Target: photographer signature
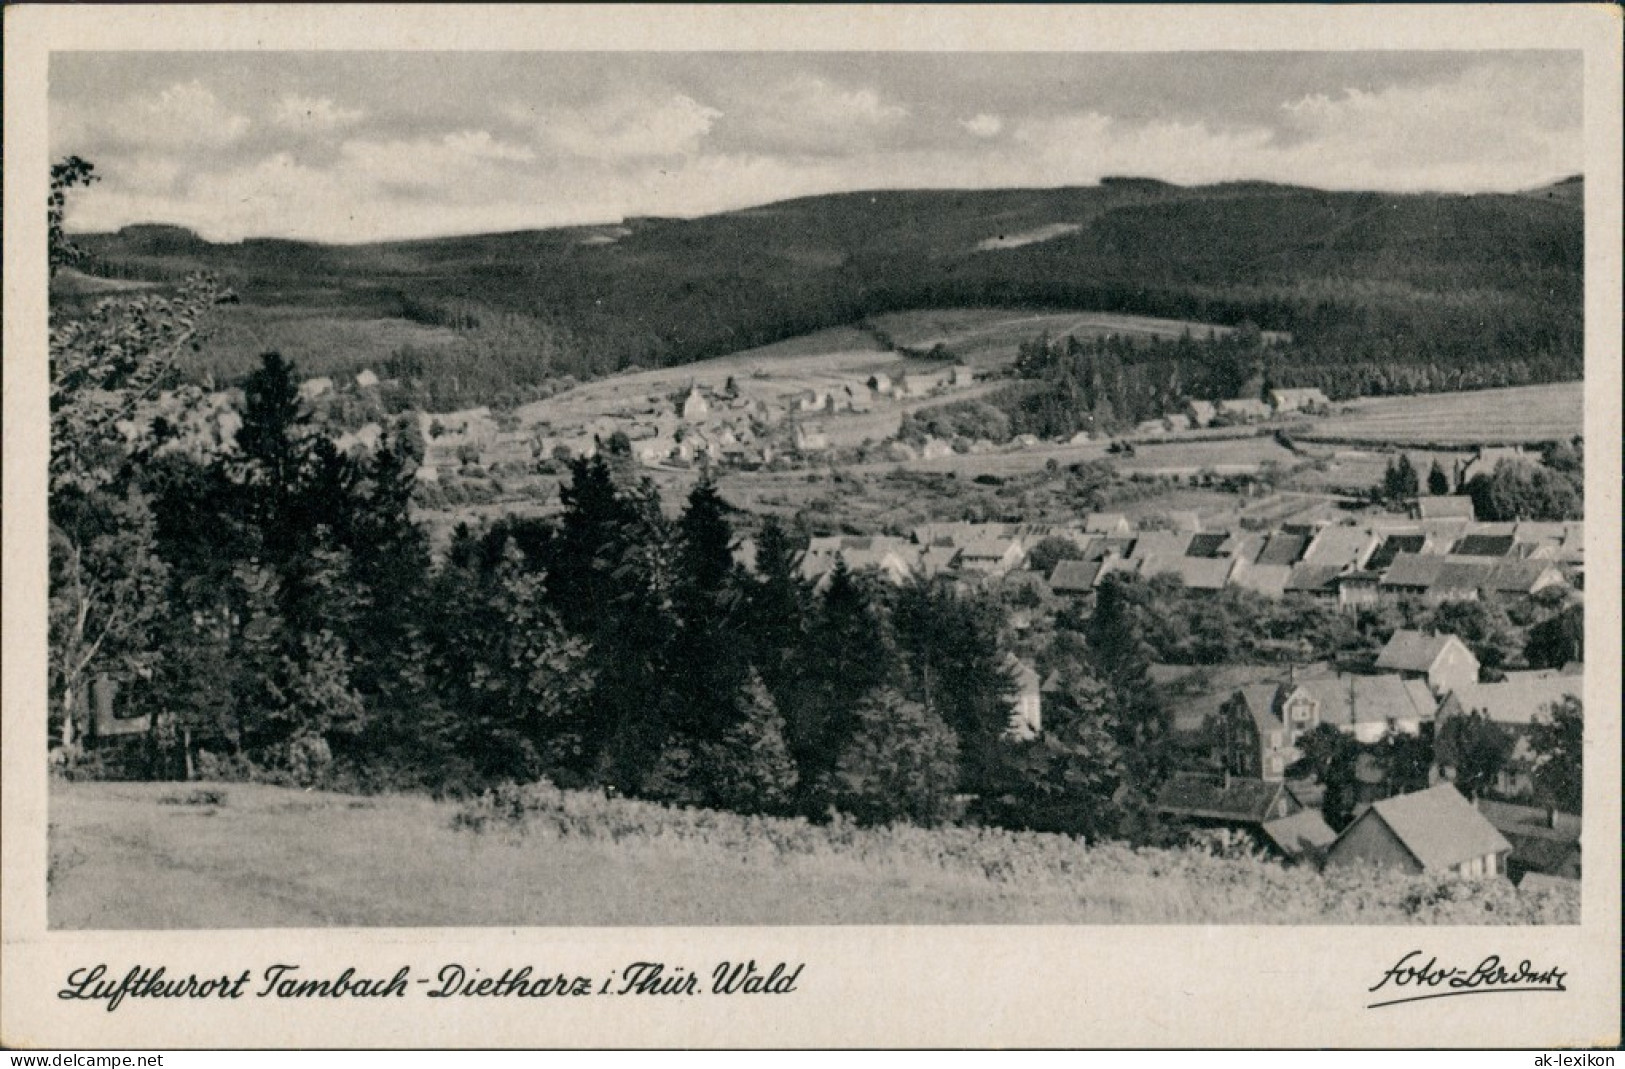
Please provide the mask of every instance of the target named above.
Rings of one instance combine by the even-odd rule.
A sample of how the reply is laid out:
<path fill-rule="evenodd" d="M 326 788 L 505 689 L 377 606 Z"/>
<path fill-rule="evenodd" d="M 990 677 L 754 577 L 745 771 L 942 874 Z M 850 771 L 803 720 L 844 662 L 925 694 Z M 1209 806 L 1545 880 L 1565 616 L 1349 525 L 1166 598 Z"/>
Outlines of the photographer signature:
<path fill-rule="evenodd" d="M 1527 958 L 1514 965 L 1504 965 L 1498 955 L 1490 955 L 1473 967 L 1441 966 L 1436 956 L 1420 961 L 1423 951 L 1413 950 L 1401 957 L 1368 992 L 1386 991 L 1392 997 L 1366 1005 L 1368 1009 L 1422 1000 L 1491 993 L 1536 992 L 1564 992 L 1566 972 L 1559 968 L 1536 969 Z"/>

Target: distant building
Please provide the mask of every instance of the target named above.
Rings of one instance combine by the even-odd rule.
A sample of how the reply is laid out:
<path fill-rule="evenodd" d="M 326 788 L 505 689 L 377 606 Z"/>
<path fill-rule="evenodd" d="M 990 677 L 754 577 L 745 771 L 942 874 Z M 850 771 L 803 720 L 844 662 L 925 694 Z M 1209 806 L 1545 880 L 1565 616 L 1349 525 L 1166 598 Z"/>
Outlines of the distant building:
<path fill-rule="evenodd" d="M 1029 739 L 1037 737 L 1042 732 L 1042 705 L 1041 682 L 1037 672 L 1030 664 L 1011 656 L 1007 662 L 1016 683 L 1016 693 L 1012 701 L 1010 721 L 1008 731 L 1009 735 L 1018 739 Z"/>
<path fill-rule="evenodd" d="M 1394 868 L 1409 873 L 1453 874 L 1465 878 L 1483 878 L 1504 875 L 1511 844 L 1450 784 L 1440 784 L 1427 789 L 1374 802 L 1344 830 L 1326 852 L 1326 867 Z"/>
<path fill-rule="evenodd" d="M 1205 427 L 1209 425 L 1217 414 L 1217 408 L 1212 402 L 1200 400 L 1191 400 L 1187 407 L 1192 424 L 1197 427 Z"/>
<path fill-rule="evenodd" d="M 1456 480 L 1458 485 L 1463 485 L 1478 475 L 1491 475 L 1500 463 L 1526 464 L 1532 462 L 1532 455 L 1519 448 L 1511 447 L 1488 447 L 1479 449 L 1475 456 L 1464 465 Z"/>
<path fill-rule="evenodd" d="M 1274 409 L 1264 401 L 1253 398 L 1224 399 L 1218 403 L 1219 412 L 1231 418 L 1244 422 L 1255 422 L 1267 420 L 1274 414 Z"/>
<path fill-rule="evenodd" d="M 305 401 L 312 401 L 332 391 L 334 385 L 332 379 L 326 376 L 307 379 L 299 385 L 299 394 Z"/>
<path fill-rule="evenodd" d="M 356 386 L 361 389 L 368 389 L 378 386 L 380 381 L 377 375 L 371 369 L 364 369 L 356 375 Z"/>
<path fill-rule="evenodd" d="M 710 413 L 710 406 L 704 395 L 697 387 L 691 386 L 680 403 L 679 410 L 681 418 L 686 422 L 696 422 L 704 419 Z"/>
<path fill-rule="evenodd" d="M 1329 407 L 1330 401 L 1319 388 L 1288 388 L 1270 390 L 1269 395 L 1269 403 L 1277 412 L 1287 412 L 1314 409 L 1323 409 Z"/>
<path fill-rule="evenodd" d="M 795 448 L 802 452 L 815 452 L 829 449 L 828 435 L 821 430 L 805 425 L 798 424 L 794 429 L 792 438 Z"/>
<path fill-rule="evenodd" d="M 1020 540 L 1013 538 L 986 538 L 961 545 L 957 565 L 961 570 L 992 574 L 1003 574 L 1020 565 L 1025 555 Z"/>

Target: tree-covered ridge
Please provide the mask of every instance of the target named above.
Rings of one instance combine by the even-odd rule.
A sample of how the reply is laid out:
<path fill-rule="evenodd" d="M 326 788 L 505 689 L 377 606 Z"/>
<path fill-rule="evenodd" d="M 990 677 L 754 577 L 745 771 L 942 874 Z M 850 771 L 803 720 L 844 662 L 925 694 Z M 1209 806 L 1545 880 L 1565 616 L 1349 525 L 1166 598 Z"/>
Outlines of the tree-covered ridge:
<path fill-rule="evenodd" d="M 1317 385 L 1335 397 L 1573 380 L 1581 375 L 1582 220 L 1578 205 L 1520 197 L 1340 193 L 1251 184 L 1187 188 L 1158 184 L 1108 183 L 1099 187 L 1042 191 L 902 192 L 815 197 L 690 220 L 630 220 L 610 241 L 572 229 L 361 246 L 259 240 L 219 246 L 148 227 L 81 239 L 108 274 L 173 279 L 200 267 L 219 273 L 252 304 L 337 308 L 448 327 L 457 337 L 402 353 L 423 394 L 442 404 L 485 400 L 566 375 L 585 378 L 625 368 L 683 364 L 896 310 L 967 306 L 1054 307 L 1141 314 L 1235 326 L 1247 322 L 1292 336 L 1273 370 L 1278 386 Z M 993 234 L 1061 221 L 1079 223 L 1077 232 L 1017 248 L 979 252 L 978 243 Z"/>

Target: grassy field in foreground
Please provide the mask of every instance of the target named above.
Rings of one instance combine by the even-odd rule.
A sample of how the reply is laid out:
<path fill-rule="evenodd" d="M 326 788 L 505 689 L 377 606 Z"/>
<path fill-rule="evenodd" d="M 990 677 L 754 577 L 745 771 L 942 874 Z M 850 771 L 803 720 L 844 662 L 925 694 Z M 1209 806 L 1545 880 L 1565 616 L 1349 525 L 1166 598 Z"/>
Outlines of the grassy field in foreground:
<path fill-rule="evenodd" d="M 1311 431 L 1300 435 L 1306 439 L 1329 438 L 1378 442 L 1460 444 L 1541 441 L 1572 437 L 1583 433 L 1585 385 L 1582 381 L 1525 387 L 1367 399 L 1350 402 L 1348 412 L 1316 421 Z"/>
<path fill-rule="evenodd" d="M 1579 904 L 1572 894 L 1522 894 L 1503 882 L 1473 885 L 1365 874 L 1334 879 L 1258 861 L 1222 859 L 1191 851 L 1132 851 L 1109 843 L 1090 847 L 1066 837 L 965 829 L 863 829 L 681 810 L 540 787 L 510 793 L 503 804 L 462 806 L 403 796 L 361 797 L 241 784 L 56 783 L 51 786 L 49 921 L 52 928 L 87 929 L 331 926 L 471 926 L 968 923 L 1575 923 Z"/>

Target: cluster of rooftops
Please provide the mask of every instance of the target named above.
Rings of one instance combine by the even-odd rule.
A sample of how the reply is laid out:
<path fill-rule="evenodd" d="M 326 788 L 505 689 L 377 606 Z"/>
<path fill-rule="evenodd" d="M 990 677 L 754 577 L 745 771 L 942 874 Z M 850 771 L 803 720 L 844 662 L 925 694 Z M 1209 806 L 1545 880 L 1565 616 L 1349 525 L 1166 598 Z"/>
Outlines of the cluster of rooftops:
<path fill-rule="evenodd" d="M 938 523 L 920 525 L 908 536 L 832 536 L 811 539 L 803 566 L 805 577 L 819 582 L 841 562 L 851 571 L 869 569 L 898 584 L 914 576 L 962 573 L 998 577 L 1021 569 L 1035 545 L 1049 538 L 1071 542 L 1069 553 L 1042 578 L 1051 594 L 1087 598 L 1109 574 L 1175 575 L 1189 588 L 1216 590 L 1235 586 L 1272 596 L 1301 595 L 1347 606 L 1412 596 L 1428 602 L 1535 593 L 1550 586 L 1577 585 L 1583 573 L 1583 525 L 1579 523 L 1480 523 L 1464 518 L 1287 524 L 1273 531 L 1204 530 L 1194 513 L 1169 516 L 1173 529 L 1139 530 L 1121 513 L 1096 513 L 1075 524 Z"/>
<path fill-rule="evenodd" d="M 1288 669 L 1246 666 L 1191 668 L 1153 667 L 1152 679 L 1173 694 L 1173 726 L 1187 742 L 1188 768 L 1170 777 L 1155 802 L 1164 817 L 1247 832 L 1264 849 L 1293 860 L 1337 864 L 1384 864 L 1415 871 L 1450 871 L 1466 877 L 1508 875 L 1515 880 L 1579 878 L 1579 817 L 1550 810 L 1486 800 L 1469 805 L 1451 785 L 1459 757 L 1436 725 L 1465 713 L 1483 715 L 1510 733 L 1515 747 L 1494 787 L 1510 796 L 1528 792 L 1534 760 L 1528 732 L 1555 704 L 1584 690 L 1580 664 L 1560 670 L 1512 672 L 1497 682 L 1479 682 L 1479 662 L 1456 636 L 1400 629 L 1377 657 L 1375 674 L 1344 674 L 1319 666 Z M 1431 788 L 1387 798 L 1386 775 L 1368 752 L 1356 764 L 1357 820 L 1337 836 L 1319 812 L 1321 785 L 1287 779 L 1301 737 L 1319 725 L 1331 725 L 1369 744 L 1395 731 L 1432 739 Z"/>
<path fill-rule="evenodd" d="M 1507 877 L 1524 890 L 1578 884 L 1581 874 L 1581 822 L 1579 816 L 1550 809 L 1481 799 L 1469 802 L 1450 782 L 1442 781 L 1420 790 L 1362 803 L 1340 834 L 1323 820 L 1315 792 L 1289 783 L 1180 774 L 1169 780 L 1157 798 L 1157 808 L 1162 814 L 1202 826 L 1229 828 L 1250 836 L 1257 846 L 1273 855 L 1327 869 L 1384 867 L 1411 873 L 1445 874 L 1467 878 Z"/>

